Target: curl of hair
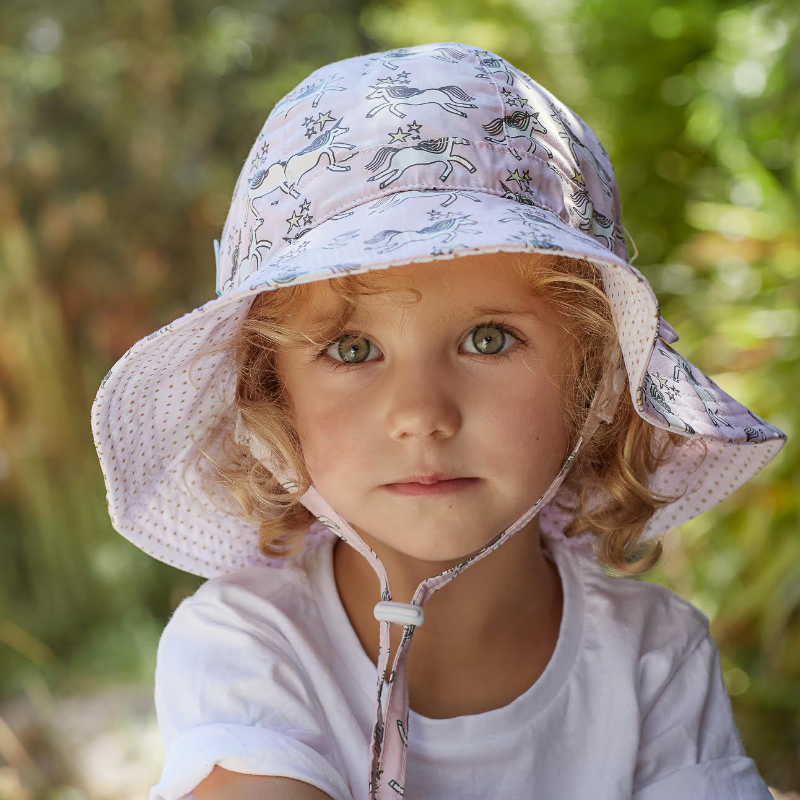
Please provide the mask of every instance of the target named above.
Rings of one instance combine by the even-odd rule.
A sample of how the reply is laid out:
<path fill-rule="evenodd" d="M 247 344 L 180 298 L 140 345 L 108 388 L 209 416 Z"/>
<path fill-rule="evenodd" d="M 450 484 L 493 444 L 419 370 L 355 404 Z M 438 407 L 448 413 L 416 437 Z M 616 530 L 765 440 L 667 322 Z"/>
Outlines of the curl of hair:
<path fill-rule="evenodd" d="M 248 449 L 235 441 L 230 420 L 216 420 L 200 438 L 190 460 L 212 496 L 220 489 L 236 517 L 258 527 L 258 551 L 270 558 L 284 557 L 301 550 L 305 533 L 316 518 L 299 500 L 312 481 L 305 463 L 289 397 L 276 371 L 275 354 L 281 348 L 310 344 L 321 349 L 339 334 L 353 313 L 360 296 L 399 291 L 421 294 L 387 269 L 334 277 L 325 283 L 340 299 L 336 316 L 314 330 L 302 330 L 292 324 L 295 313 L 307 302 L 311 284 L 293 285 L 259 293 L 232 337 L 204 345 L 193 360 L 221 354 L 230 366 L 236 386 L 233 413 L 239 412 L 251 436 L 272 451 L 299 479 L 295 492 L 286 490 Z M 655 511 L 678 498 L 653 492 L 647 485 L 656 470 L 688 438 L 653 427 L 638 415 L 632 404 L 627 380 L 611 424 L 601 424 L 589 440 L 584 442 L 557 496 L 571 517 L 563 531 L 567 539 L 590 533 L 597 560 L 607 572 L 625 577 L 642 574 L 657 564 L 664 550 L 659 536 L 643 542 L 643 531 Z M 536 295 L 544 300 L 555 321 L 567 333 L 566 370 L 560 389 L 571 449 L 577 439 L 602 374 L 622 360 L 612 314 L 599 271 L 590 262 L 558 255 L 532 258 L 529 253 L 517 253 L 513 263 Z"/>

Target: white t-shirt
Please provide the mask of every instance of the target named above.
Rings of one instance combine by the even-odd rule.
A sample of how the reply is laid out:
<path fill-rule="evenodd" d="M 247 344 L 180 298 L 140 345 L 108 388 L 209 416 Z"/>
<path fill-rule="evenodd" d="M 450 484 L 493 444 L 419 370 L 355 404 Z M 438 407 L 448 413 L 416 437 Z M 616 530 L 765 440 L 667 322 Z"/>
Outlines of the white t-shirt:
<path fill-rule="evenodd" d="M 638 580 L 607 576 L 586 548 L 563 545 L 543 535 L 543 547 L 559 568 L 564 590 L 563 615 L 555 652 L 540 678 L 510 704 L 487 712 L 448 719 L 429 719 L 410 710 L 405 795 L 406 800 L 632 800 L 772 800 L 754 762 L 744 753 L 705 614 L 664 587 Z M 206 581 L 194 595 L 182 601 L 164 629 L 157 652 L 154 701 L 168 756 L 159 782 L 151 789 L 150 800 L 193 800 L 192 790 L 218 765 L 234 772 L 295 778 L 318 787 L 334 800 L 367 800 L 369 747 L 375 712 L 377 669 L 363 649 L 341 603 L 334 580 L 332 555 L 337 536 L 327 530 L 281 568 L 253 567 Z"/>

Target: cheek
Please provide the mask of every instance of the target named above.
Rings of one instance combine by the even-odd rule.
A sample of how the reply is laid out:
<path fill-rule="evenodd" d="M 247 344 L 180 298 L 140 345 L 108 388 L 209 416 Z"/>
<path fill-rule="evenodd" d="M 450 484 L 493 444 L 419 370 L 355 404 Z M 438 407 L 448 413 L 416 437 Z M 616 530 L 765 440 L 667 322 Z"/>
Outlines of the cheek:
<path fill-rule="evenodd" d="M 555 472 L 559 469 L 566 455 L 568 432 L 556 390 L 549 386 L 523 387 L 498 397 L 496 392 L 491 403 L 485 403 L 483 408 L 478 409 L 479 419 L 486 421 L 481 424 L 481 438 L 489 449 L 511 467 L 523 474 Z"/>
<path fill-rule="evenodd" d="M 304 399 L 300 404 L 296 404 L 296 417 L 298 432 L 307 466 L 313 477 L 318 480 L 331 473 L 347 471 L 354 466 L 354 462 L 358 454 L 355 445 L 359 440 L 360 416 L 353 412 L 353 404 L 335 404 L 318 392 L 304 394 Z"/>

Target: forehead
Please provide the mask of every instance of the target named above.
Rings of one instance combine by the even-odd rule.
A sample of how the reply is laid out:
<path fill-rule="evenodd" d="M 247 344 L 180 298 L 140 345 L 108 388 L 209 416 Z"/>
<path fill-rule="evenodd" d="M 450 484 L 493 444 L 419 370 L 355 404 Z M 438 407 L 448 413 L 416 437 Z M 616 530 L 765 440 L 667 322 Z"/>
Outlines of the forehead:
<path fill-rule="evenodd" d="M 354 299 L 356 315 L 371 316 L 392 306 L 413 307 L 424 313 L 434 313 L 446 319 L 467 311 L 478 313 L 534 313 L 543 311 L 543 303 L 532 291 L 529 278 L 519 266 L 520 253 L 482 254 L 403 265 L 370 272 L 368 280 L 375 283 L 374 293 L 358 294 Z M 308 321 L 324 321 L 340 308 L 342 300 L 326 280 L 308 285 L 301 315 Z M 529 270 L 540 269 L 548 257 L 538 254 L 524 253 Z"/>

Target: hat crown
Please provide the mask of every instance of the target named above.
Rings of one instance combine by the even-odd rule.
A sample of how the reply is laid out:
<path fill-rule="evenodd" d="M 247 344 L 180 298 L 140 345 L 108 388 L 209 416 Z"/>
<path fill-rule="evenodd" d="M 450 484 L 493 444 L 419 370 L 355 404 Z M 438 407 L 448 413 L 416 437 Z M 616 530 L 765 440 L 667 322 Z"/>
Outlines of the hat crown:
<path fill-rule="evenodd" d="M 488 192 L 520 203 L 522 213 L 537 215 L 537 209 L 547 209 L 574 228 L 589 234 L 603 246 L 627 261 L 619 196 L 611 161 L 598 139 L 582 119 L 529 76 L 495 53 L 458 42 L 420 45 L 345 59 L 316 69 L 273 107 L 240 172 L 222 234 L 217 263 L 217 294 L 226 294 L 243 285 L 264 264 L 276 285 L 292 282 L 304 249 L 303 237 L 319 224 L 369 200 L 379 207 L 384 197 L 400 191 L 421 193 L 454 189 Z M 431 217 L 430 226 L 446 227 L 455 234 L 451 249 L 469 245 L 470 213 L 444 209 Z M 393 228 L 402 228 L 402 221 L 395 216 Z"/>

